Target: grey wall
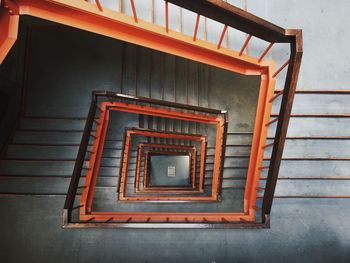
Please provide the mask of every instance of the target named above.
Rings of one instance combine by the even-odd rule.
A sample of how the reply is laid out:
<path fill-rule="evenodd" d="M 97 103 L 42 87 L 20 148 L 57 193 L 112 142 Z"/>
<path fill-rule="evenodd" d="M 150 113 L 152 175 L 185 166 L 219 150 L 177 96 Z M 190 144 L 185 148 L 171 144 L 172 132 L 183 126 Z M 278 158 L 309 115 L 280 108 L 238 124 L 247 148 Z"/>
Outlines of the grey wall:
<path fill-rule="evenodd" d="M 244 76 L 224 70 L 180 58 L 111 39 L 90 34 L 84 31 L 72 30 L 28 17 L 24 17 L 22 22 L 31 25 L 35 25 L 32 31 L 28 77 L 28 89 L 26 93 L 26 102 L 25 115 L 37 117 L 86 117 L 90 102 L 92 90 L 107 90 L 171 101 L 225 110 L 229 110 L 229 130 L 238 132 L 252 131 L 254 124 L 260 78 L 256 76 Z"/>
<path fill-rule="evenodd" d="M 25 34 L 21 34 L 13 47 L 4 61 L 0 66 L 0 96 L 5 96 L 8 100 L 7 105 L 1 105 L 4 110 L 2 117 L 0 120 L 0 152 L 3 147 L 7 138 L 11 135 L 12 129 L 20 112 L 21 108 L 20 106 L 21 102 L 21 93 L 23 85 L 24 57 L 25 57 L 26 27 L 22 24 L 20 24 L 20 30 Z"/>
<path fill-rule="evenodd" d="M 310 1 L 294 0 L 290 1 L 270 0 L 248 0 L 248 10 L 255 14 L 271 21 L 286 28 L 302 28 L 304 41 L 304 53 L 299 84 L 299 88 L 314 89 L 339 89 L 348 90 L 349 80 L 349 56 L 348 45 L 350 37 L 350 32 L 346 29 L 350 22 L 350 17 L 348 16 L 349 2 L 345 0 L 317 0 Z"/>
<path fill-rule="evenodd" d="M 2 213 L 0 229 L 3 237 L 0 248 L 1 257 L 8 262 L 20 262 L 25 260 L 31 262 L 91 262 L 224 262 L 348 262 L 350 257 L 350 196 L 349 133 L 350 123 L 348 117 L 337 118 L 332 114 L 349 114 L 350 95 L 308 94 L 296 94 L 293 114 L 321 114 L 321 116 L 291 117 L 288 137 L 306 137 L 287 140 L 272 213 L 271 229 L 265 230 L 67 230 L 61 229 L 61 214 L 65 193 L 72 167 L 71 161 L 63 164 L 47 163 L 42 175 L 53 174 L 52 179 L 41 180 L 38 173 L 31 174 L 34 166 L 24 162 L 17 166 L 17 173 L 30 174 L 30 179 L 11 179 L 14 186 L 7 184 L 8 192 L 1 195 L 0 205 Z M 350 7 L 348 1 L 315 0 L 311 1 L 295 1 L 248 0 L 248 10 L 284 27 L 304 29 L 305 52 L 299 85 L 299 89 L 328 90 L 348 90 L 349 53 L 347 49 L 350 35 L 343 27 L 349 23 L 347 12 Z M 55 65 L 55 69 L 63 71 L 50 70 L 50 57 L 45 57 L 47 63 L 37 69 L 50 79 L 58 80 L 50 83 L 55 87 L 54 105 L 44 96 L 41 103 L 30 103 L 31 98 L 37 98 L 37 93 L 28 96 L 28 113 L 49 116 L 47 109 L 55 110 L 61 105 L 77 114 L 84 111 L 84 104 L 72 108 L 74 97 L 80 96 L 82 101 L 87 101 L 84 89 L 63 101 L 65 94 L 59 81 L 70 79 L 73 86 L 94 88 L 96 84 L 103 84 L 109 89 L 118 76 L 112 73 L 107 77 L 91 81 L 88 77 L 104 71 L 105 65 L 98 64 L 90 70 L 84 71 L 87 63 L 91 64 L 95 60 L 70 53 L 70 50 L 63 50 L 68 54 L 67 59 L 81 76 L 87 75 L 88 83 L 75 82 L 75 75 L 58 78 L 63 74 L 68 74 L 62 64 Z M 81 38 L 97 57 L 102 58 L 106 65 L 114 65 L 115 59 L 120 59 L 118 54 L 105 54 L 100 46 L 85 40 L 82 33 Z M 281 65 L 288 56 L 283 46 L 279 46 L 270 55 Z M 231 31 L 229 35 L 229 45 L 237 49 L 244 40 Z M 266 44 L 255 40 L 249 48 L 251 54 L 258 54 Z M 8 176 L 14 171 L 6 168 L 12 160 L 0 166 L 1 175 Z M 193 26 L 193 15 L 187 14 L 188 22 L 184 27 L 184 31 L 192 32 L 189 27 Z M 37 79 L 31 83 L 38 90 L 45 90 Z M 69 140 L 77 142 L 80 135 L 70 132 Z M 218 25 L 211 24 L 213 35 L 207 37 L 214 40 Z M 114 48 L 115 42 L 105 39 L 103 44 Z M 78 119 L 70 122 L 72 128 L 77 122 L 81 126 L 83 122 Z M 42 190 L 45 185 L 50 185 L 51 190 L 47 193 Z M 18 133 L 17 141 L 23 140 L 23 134 Z M 133 77 L 123 79 L 132 84 Z M 28 188 L 37 193 L 32 195 L 28 194 Z M 125 0 L 125 11 L 131 12 Z M 156 21 L 162 22 L 163 17 L 156 17 Z M 163 6 L 157 6 L 155 10 L 162 10 Z M 273 106 L 276 114 L 278 102 Z M 52 143 L 56 137 L 51 133 Z M 66 112 L 62 112 L 62 117 L 67 117 Z M 141 9 L 146 17 L 147 10 Z M 21 124 L 26 127 L 27 119 Z M 278 81 L 280 86 L 283 73 Z M 73 64 L 77 60 L 84 63 Z M 46 122 L 46 128 L 51 126 Z"/>

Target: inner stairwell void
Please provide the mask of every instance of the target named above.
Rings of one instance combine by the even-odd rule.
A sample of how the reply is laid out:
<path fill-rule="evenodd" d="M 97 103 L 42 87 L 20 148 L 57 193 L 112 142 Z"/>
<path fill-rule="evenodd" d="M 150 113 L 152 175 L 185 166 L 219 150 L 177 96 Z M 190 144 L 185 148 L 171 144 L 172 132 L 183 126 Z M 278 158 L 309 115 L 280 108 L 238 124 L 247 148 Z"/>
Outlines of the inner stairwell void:
<path fill-rule="evenodd" d="M 59 115 L 36 116 L 29 114 L 22 114 L 3 154 L 0 171 L 11 177 L 5 184 L 6 190 L 17 184 L 15 176 L 32 171 L 33 180 L 51 171 L 57 183 L 57 194 L 67 194 L 63 217 L 64 227 L 225 227 L 254 228 L 268 227 L 270 212 L 301 60 L 302 47 L 300 30 L 285 30 L 223 2 L 211 1 L 164 1 L 164 24 L 160 25 L 140 19 L 136 3 L 130 1 L 130 15 L 103 5 L 100 1 L 51 1 L 2 1 L 1 10 L 2 25 L 9 29 L 1 37 L 1 59 L 5 58 L 17 36 L 19 21 L 52 30 L 52 24 L 43 21 L 48 20 L 112 38 L 121 55 L 119 83 L 107 89 L 96 84 L 96 88 L 75 97 L 72 104 L 79 104 L 85 114 L 75 117 L 69 108 L 61 110 Z M 146 177 L 151 178 L 152 154 L 167 160 L 172 156 L 187 156 L 189 183 L 178 188 L 166 184 L 167 189 L 153 188 Z M 195 13 L 192 36 L 171 28 L 170 12 L 172 4 Z M 276 43 L 286 43 L 290 48 L 290 56 L 285 63 L 276 67 L 274 62 L 263 59 Z M 205 33 L 199 34 L 201 22 L 212 19 L 220 23 L 222 30 L 214 44 L 208 40 Z M 232 50 L 224 40 L 231 28 L 247 34 L 239 50 Z M 257 58 L 246 53 L 248 45 L 253 45 L 255 38 L 267 43 Z M 40 110 L 33 97 L 23 97 L 24 109 L 34 112 Z M 276 77 L 287 67 L 285 83 L 283 90 L 275 91 Z M 272 104 L 276 99 L 281 99 L 278 115 L 270 119 Z M 179 169 L 170 164 L 166 168 L 170 177 Z M 30 183 L 36 193 L 43 190 L 39 184 Z M 65 105 L 53 105 L 51 100 L 49 107 L 63 109 Z M 273 136 L 268 137 L 270 127 L 276 128 Z M 29 15 L 45 20 L 29 19 L 23 15 Z M 37 28 L 29 33 L 35 38 Z M 37 58 L 43 55 L 38 48 Z M 235 89 L 228 88 L 233 82 Z M 72 30 L 62 26 L 63 31 Z M 27 72 L 29 81 L 32 72 Z M 36 96 L 28 91 L 27 96 Z M 51 40 L 54 48 L 55 36 Z M 260 176 L 267 171 L 267 177 Z M 55 177 L 62 173 L 64 177 Z"/>

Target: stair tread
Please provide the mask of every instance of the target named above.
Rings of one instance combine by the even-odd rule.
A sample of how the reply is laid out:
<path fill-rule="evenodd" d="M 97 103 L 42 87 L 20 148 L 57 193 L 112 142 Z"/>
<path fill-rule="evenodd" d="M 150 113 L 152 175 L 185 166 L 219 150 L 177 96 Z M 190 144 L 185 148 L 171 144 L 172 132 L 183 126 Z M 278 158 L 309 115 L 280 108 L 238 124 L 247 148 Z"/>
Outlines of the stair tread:
<path fill-rule="evenodd" d="M 59 118 L 53 119 L 55 118 L 34 118 L 26 117 L 20 119 L 19 128 L 20 129 L 44 130 L 78 130 L 83 131 L 86 120 L 84 119 L 74 119 L 68 118 L 70 119 Z"/>

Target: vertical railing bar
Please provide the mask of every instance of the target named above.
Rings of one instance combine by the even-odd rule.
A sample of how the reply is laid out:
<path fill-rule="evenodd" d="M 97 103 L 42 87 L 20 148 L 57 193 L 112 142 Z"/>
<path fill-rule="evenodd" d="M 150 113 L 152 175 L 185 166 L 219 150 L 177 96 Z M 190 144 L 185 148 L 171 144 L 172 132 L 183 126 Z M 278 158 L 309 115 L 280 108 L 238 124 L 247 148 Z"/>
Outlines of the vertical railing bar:
<path fill-rule="evenodd" d="M 217 49 L 220 49 L 221 47 L 222 42 L 225 34 L 228 27 L 229 26 L 225 25 L 221 34 L 217 47 Z"/>
<path fill-rule="evenodd" d="M 276 118 L 272 120 L 265 124 L 266 127 L 269 126 L 275 122 L 277 122 L 279 118 L 277 116 Z"/>
<path fill-rule="evenodd" d="M 274 44 L 273 42 L 268 45 L 268 46 L 261 55 L 258 60 L 259 64 L 267 54 Z"/>
<path fill-rule="evenodd" d="M 222 221 L 225 223 L 229 223 L 228 219 L 227 221 L 224 217 L 222 217 Z"/>
<path fill-rule="evenodd" d="M 165 1 L 165 14 L 166 30 L 167 34 L 169 31 L 169 16 L 168 18 L 169 14 L 168 5 L 168 1 Z"/>
<path fill-rule="evenodd" d="M 103 8 L 99 0 L 95 0 L 95 2 L 100 12 L 101 11 L 102 13 L 103 9 Z"/>
<path fill-rule="evenodd" d="M 274 145 L 274 141 L 273 143 L 270 143 L 263 146 L 262 149 L 265 149 Z"/>
<path fill-rule="evenodd" d="M 252 37 L 252 35 L 248 35 L 239 53 L 239 55 L 240 57 L 243 53 L 249 42 Z"/>
<path fill-rule="evenodd" d="M 113 220 L 114 218 L 115 217 L 111 217 L 104 222 L 105 223 L 107 223 Z"/>
<path fill-rule="evenodd" d="M 196 41 L 197 37 L 198 28 L 200 19 L 200 14 L 197 14 L 197 16 L 195 26 L 193 38 L 193 41 Z"/>
<path fill-rule="evenodd" d="M 273 95 L 275 96 L 273 97 L 269 100 L 269 103 L 271 103 L 279 97 L 279 96 L 283 94 L 284 90 L 280 90 L 277 94 Z"/>
<path fill-rule="evenodd" d="M 269 166 L 262 166 L 258 167 L 258 170 L 261 170 L 259 171 L 269 169 Z"/>
<path fill-rule="evenodd" d="M 288 125 L 292 108 L 292 104 L 294 97 L 303 53 L 302 34 L 301 30 L 290 33 L 294 38 L 291 40 L 290 47 L 291 52 L 290 57 L 290 61 L 286 78 L 282 100 L 280 108 L 279 119 L 276 131 L 274 146 L 272 150 L 270 166 L 268 173 L 262 206 L 262 218 L 264 223 L 268 220 L 270 215 L 279 171 L 287 132 Z"/>
<path fill-rule="evenodd" d="M 72 208 L 74 204 L 76 194 L 79 183 L 80 178 L 82 169 L 85 161 L 85 156 L 89 141 L 93 125 L 93 121 L 95 117 L 97 105 L 97 99 L 93 91 L 90 107 L 84 129 L 76 160 L 73 171 L 64 206 L 65 213 L 65 223 L 71 223 L 71 218 Z"/>
<path fill-rule="evenodd" d="M 274 74 L 271 76 L 274 78 L 288 65 L 290 60 L 288 59 Z"/>
<path fill-rule="evenodd" d="M 219 188 L 218 190 L 218 194 L 221 195 L 222 191 L 223 178 L 224 166 L 226 151 L 227 136 L 228 128 L 227 115 L 225 114 L 224 132 L 224 135 L 222 144 L 221 161 L 220 168 L 219 185 L 218 183 Z"/>
<path fill-rule="evenodd" d="M 226 48 L 229 48 L 229 34 L 230 28 L 227 28 L 225 36 L 226 36 Z"/>
<path fill-rule="evenodd" d="M 71 210 L 73 210 L 86 206 L 83 204 L 81 205 L 79 205 L 71 208 Z M 79 187 L 78 186 L 78 188 L 79 188 Z"/>
<path fill-rule="evenodd" d="M 87 223 L 94 220 L 95 218 L 96 217 L 92 217 L 87 220 L 83 222 L 86 223 Z"/>
<path fill-rule="evenodd" d="M 229 48 L 229 28 L 227 29 L 226 38 L 226 47 Z M 226 3 L 229 1 L 225 0 Z"/>
<path fill-rule="evenodd" d="M 244 0 L 244 9 L 247 13 L 248 9 L 248 1 L 246 0 Z M 246 47 L 245 51 L 246 49 L 246 54 L 248 54 L 249 50 L 249 46 L 248 42 Z M 248 38 L 248 33 L 247 36 Z"/>
<path fill-rule="evenodd" d="M 138 19 L 135 6 L 134 1 L 135 0 L 130 0 L 131 5 L 134 19 L 135 22 L 138 23 Z"/>
<path fill-rule="evenodd" d="M 127 137 L 127 133 L 125 129 L 123 137 L 123 141 L 121 155 L 119 167 L 120 167 L 118 175 L 118 179 L 117 192 L 120 193 L 121 182 L 122 176 L 122 171 L 121 167 L 123 167 L 125 147 L 126 146 L 125 144 Z"/>

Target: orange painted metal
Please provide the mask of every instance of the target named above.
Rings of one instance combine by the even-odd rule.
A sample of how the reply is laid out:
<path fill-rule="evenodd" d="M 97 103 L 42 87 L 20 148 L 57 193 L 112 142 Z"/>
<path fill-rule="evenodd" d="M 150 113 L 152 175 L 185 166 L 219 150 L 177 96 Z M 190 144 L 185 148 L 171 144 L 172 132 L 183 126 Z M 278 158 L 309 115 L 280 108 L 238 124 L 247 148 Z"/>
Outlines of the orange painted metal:
<path fill-rule="evenodd" d="M 221 170 L 224 167 L 221 167 L 222 149 L 222 142 L 224 141 L 224 137 L 223 139 L 225 121 L 222 119 L 220 124 L 217 126 L 216 135 L 216 142 L 214 160 L 213 170 L 212 190 L 217 196 L 219 189 L 219 181 Z M 218 144 L 221 144 L 221 148 L 217 148 Z M 202 183 L 202 190 L 204 186 L 204 180 Z M 205 155 L 204 151 L 201 153 Z M 217 180 L 215 179 L 218 178 Z"/>
<path fill-rule="evenodd" d="M 148 181 L 147 176 L 148 178 L 147 167 L 148 157 L 146 156 L 150 153 L 161 153 L 165 155 L 177 154 L 178 153 L 166 151 L 163 148 L 163 152 L 158 149 L 158 151 L 154 150 L 149 150 L 145 151 L 145 155 L 144 162 L 145 166 L 144 173 L 144 191 L 148 189 Z M 191 182 L 196 179 L 195 177 L 195 173 L 193 173 L 193 166 L 192 168 L 190 164 L 190 174 L 192 174 L 191 178 Z M 170 188 L 168 187 L 152 187 L 152 189 L 162 190 L 162 189 L 166 190 Z M 192 159 L 193 152 L 192 154 L 189 152 L 183 152 L 181 153 L 186 153 L 190 156 L 192 167 L 193 165 L 193 157 Z M 191 184 L 192 187 L 190 188 L 194 189 L 195 187 L 195 185 Z M 195 151 L 196 150 L 191 147 L 191 151 Z M 176 188 L 174 189 L 179 188 L 179 187 L 173 187 Z M 140 177 L 140 172 L 138 176 Z M 142 157 L 141 155 L 140 160 Z M 181 188 L 183 188 L 184 187 L 180 187 Z"/>
<path fill-rule="evenodd" d="M 265 126 L 267 127 L 274 123 L 278 121 L 278 117 L 276 117 L 277 118 L 270 120 L 268 123 L 267 122 Z"/>
<path fill-rule="evenodd" d="M 214 160 L 214 165 L 213 180 L 211 196 L 185 197 L 168 197 L 161 199 L 154 196 L 150 196 L 145 200 L 184 201 L 216 201 L 218 196 L 217 188 L 220 172 L 220 161 L 223 138 L 221 133 L 224 123 L 224 118 L 217 116 L 211 116 L 200 114 L 194 114 L 147 106 L 142 106 L 134 104 L 129 104 L 121 102 L 102 102 L 100 108 L 101 110 L 99 123 L 103 124 L 97 127 L 96 138 L 94 142 L 93 149 L 94 154 L 91 157 L 88 173 L 85 181 L 85 185 L 80 202 L 81 207 L 79 212 L 82 214 L 91 213 L 91 208 L 95 187 L 97 175 L 99 168 L 99 162 L 96 158 L 100 157 L 99 153 L 102 152 L 104 139 L 103 130 L 107 130 L 109 111 L 114 110 L 125 112 L 162 117 L 212 124 L 216 125 L 217 129 L 217 135 L 215 148 L 216 152 Z M 166 133 L 143 130 L 142 135 L 151 137 L 156 135 L 162 138 L 182 139 L 185 140 L 192 139 L 193 135 L 184 134 L 184 135 L 174 133 L 170 135 Z M 119 200 L 138 201 L 138 199 L 133 197 L 125 197 L 126 177 L 126 172 L 128 169 L 128 161 L 126 157 L 125 164 L 123 167 L 121 179 L 121 184 L 119 196 Z M 129 136 L 124 144 L 125 148 L 124 153 L 128 152 L 130 147 L 130 140 L 131 136 Z M 130 130 L 126 133 L 137 133 L 137 130 Z M 198 135 L 198 141 L 202 140 L 200 135 Z"/>
<path fill-rule="evenodd" d="M 135 177 L 134 184 L 135 192 L 138 192 L 139 190 L 140 175 L 141 167 L 141 163 L 142 149 L 143 145 L 142 143 L 138 145 L 137 155 L 136 166 L 135 173 Z"/>
<path fill-rule="evenodd" d="M 196 41 L 197 37 L 198 28 L 200 19 L 200 15 L 198 13 L 197 16 L 195 26 L 193 38 L 193 41 Z"/>
<path fill-rule="evenodd" d="M 90 209 L 86 209 L 83 199 L 84 192 L 83 192 L 80 211 L 80 220 L 83 222 L 87 220 L 98 222 L 112 221 L 123 222 L 143 222 L 147 221 L 158 222 L 203 222 L 204 218 L 209 222 L 222 222 L 223 220 L 230 222 L 236 222 L 244 220 L 248 222 L 253 221 L 255 216 L 254 213 L 236 212 L 213 213 L 193 212 L 186 213 L 180 212 L 136 212 L 94 212 Z M 103 119 L 108 109 L 108 102 L 104 102 L 101 107 L 103 111 L 100 114 Z M 96 134 L 100 141 L 102 140 L 100 129 L 98 127 Z M 88 173 L 86 181 L 90 180 L 88 177 L 92 175 L 92 173 Z M 202 198 L 202 201 L 212 201 L 207 199 Z M 221 121 L 217 124 L 222 127 Z M 97 143 L 97 139 L 94 144 L 94 147 Z M 126 143 L 127 148 L 130 144 Z M 112 106 L 116 106 L 114 102 Z M 213 120 L 209 117 L 209 121 Z M 98 122 L 102 123 L 104 122 L 100 121 Z M 216 139 L 220 141 L 220 138 Z"/>
<path fill-rule="evenodd" d="M 269 67 L 270 63 L 258 63 L 257 59 L 249 56 L 239 56 L 237 52 L 222 48 L 218 50 L 217 45 L 198 39 L 194 42 L 192 36 L 188 36 L 182 33 L 170 30 L 166 33 L 164 28 L 138 19 L 138 23 L 136 25 L 134 18 L 124 14 L 106 8 L 101 12 L 97 7 L 95 3 L 91 3 L 84 1 L 62 0 L 15 0 L 19 7 L 19 15 L 29 15 L 74 27 L 125 41 L 178 56 L 186 58 L 232 71 L 249 75 L 253 74 L 258 75 Z M 4 28 L 9 27 L 4 24 Z"/>
<path fill-rule="evenodd" d="M 138 23 L 138 19 L 135 6 L 134 1 L 135 0 L 130 0 L 131 5 L 134 19 L 135 22 Z"/>
<path fill-rule="evenodd" d="M 5 5 L 0 7 L 0 64 L 1 64 L 10 50 L 14 44 L 17 38 L 19 21 L 18 7 L 10 1 L 3 1 L 2 5 Z M 4 8 L 6 4 L 7 8 Z"/>
<path fill-rule="evenodd" d="M 258 62 L 261 62 L 263 59 L 267 54 L 274 44 L 275 43 L 270 43 L 268 46 L 261 55 L 258 60 Z"/>
<path fill-rule="evenodd" d="M 90 214 L 80 215 L 80 221 L 87 220 L 94 216 L 94 221 L 103 222 L 109 220 L 120 222 L 132 221 L 133 222 L 174 222 L 204 222 L 203 217 L 209 222 L 221 222 L 223 218 L 230 222 L 238 222 L 242 221 L 251 222 L 253 219 L 251 215 L 246 214 L 238 212 L 221 212 L 217 213 L 207 212 L 93 212 Z"/>
<path fill-rule="evenodd" d="M 266 143 L 268 128 L 265 124 L 270 118 L 272 104 L 268 102 L 274 93 L 275 81 L 272 77 L 270 72 L 266 72 L 268 73 L 262 76 L 259 94 L 259 98 L 257 107 L 255 123 L 253 135 L 252 144 L 248 168 L 247 178 L 244 195 L 244 212 L 250 214 L 255 213 L 255 206 L 258 188 L 261 175 L 261 169 L 258 168 L 263 164 L 264 152 L 263 146 L 267 144 Z"/>
<path fill-rule="evenodd" d="M 191 146 L 185 146 L 173 145 L 180 147 L 177 149 L 181 149 L 189 151 L 189 150 L 192 151 L 191 155 L 192 161 L 192 168 L 191 166 L 192 174 L 192 189 L 195 189 L 196 173 L 196 148 Z M 162 190 L 163 188 L 161 187 L 152 187 L 152 189 Z M 204 176 L 204 170 L 205 169 L 201 170 L 200 176 Z M 138 156 L 137 163 L 140 162 L 142 156 Z M 140 173 L 138 173 L 135 177 L 137 176 L 138 178 L 138 182 L 139 184 Z M 148 191 L 147 186 L 142 190 L 144 191 Z M 171 188 L 167 187 L 163 189 L 165 190 L 171 190 L 169 189 Z M 179 189 L 178 188 L 174 189 L 175 190 Z M 136 189 L 139 190 L 139 188 Z M 153 144 L 156 145 L 158 144 Z M 175 149 L 177 148 L 172 148 Z M 163 146 L 165 146 L 164 144 Z M 141 153 L 142 155 L 142 152 Z"/>
<path fill-rule="evenodd" d="M 229 26 L 225 25 L 221 34 L 217 47 L 217 49 L 220 49 L 223 39 L 228 27 Z"/>
<path fill-rule="evenodd" d="M 248 36 L 245 41 L 239 53 L 239 56 L 241 56 L 246 48 L 248 44 L 251 39 L 252 35 L 248 35 Z"/>
<path fill-rule="evenodd" d="M 180 120 L 199 122 L 201 123 L 216 124 L 222 121 L 222 118 L 218 116 L 210 116 L 202 114 L 195 114 L 183 112 L 179 112 L 174 110 L 170 110 L 161 108 L 157 108 L 146 106 L 144 106 L 119 102 L 115 102 L 111 103 L 103 102 L 109 110 L 116 110 L 125 112 L 136 113 L 141 113 L 144 115 L 148 115 L 167 118 L 172 118 Z M 164 135 L 159 135 L 165 138 L 171 138 Z M 145 134 L 149 134 L 146 131 Z M 187 137 L 190 138 L 190 136 Z"/>
<path fill-rule="evenodd" d="M 274 74 L 272 76 L 274 79 L 289 63 L 289 58 Z"/>
<path fill-rule="evenodd" d="M 268 71 L 270 75 L 273 66 L 272 62 L 259 61 L 258 59 L 232 51 L 223 48 L 217 49 L 217 46 L 198 39 L 194 43 L 191 36 L 187 36 L 173 31 L 166 32 L 160 27 L 140 20 L 136 26 L 133 19 L 134 18 L 106 9 L 101 12 L 95 4 L 83 1 L 63 0 L 17 0 L 15 1 L 8 1 L 18 4 L 18 15 L 30 15 L 100 34 L 122 40 L 168 53 L 222 68 L 243 74 L 265 75 Z M 18 23 L 18 18 L 16 14 L 12 16 L 8 16 L 2 4 L 0 11 L 0 24 L 2 29 L 0 33 L 0 62 L 2 62 L 7 53 L 12 46 L 17 35 Z M 259 116 L 259 120 L 264 119 L 266 124 L 269 119 L 266 109 L 263 114 Z M 274 85 L 269 76 L 268 81 L 268 86 Z M 282 67 L 273 75 L 276 76 L 285 67 Z M 254 130 L 260 130 L 256 122 Z M 258 141 L 253 141 L 252 149 Z M 255 155 L 257 152 L 252 150 L 251 154 Z M 264 154 L 258 152 L 259 156 Z M 264 133 L 260 132 L 258 136 Z"/>
<path fill-rule="evenodd" d="M 269 148 L 267 147 L 272 147 L 274 144 L 274 142 L 267 144 L 262 147 L 264 149 Z"/>
<path fill-rule="evenodd" d="M 168 5 L 168 1 L 165 1 L 165 17 L 166 31 L 168 34 L 169 30 L 169 12 Z"/>
<path fill-rule="evenodd" d="M 94 185 L 96 184 L 96 180 L 98 173 L 100 165 L 107 128 L 109 116 L 109 111 L 107 111 L 105 105 L 102 105 L 100 113 L 99 123 L 100 123 L 97 127 L 95 138 L 92 151 L 93 153 L 90 155 L 89 166 L 85 182 L 85 186 Z M 85 187 L 82 193 L 82 197 L 81 199 L 85 202 L 80 202 L 81 210 L 86 209 L 87 213 L 91 212 L 92 201 L 94 193 L 94 189 L 89 187 Z"/>
<path fill-rule="evenodd" d="M 269 101 L 271 103 L 280 96 L 284 93 L 284 90 L 279 90 L 281 91 L 277 91 L 279 92 L 273 96 Z"/>
<path fill-rule="evenodd" d="M 126 201 L 141 201 L 160 200 L 167 201 L 171 200 L 176 201 L 213 201 L 217 200 L 217 182 L 219 178 L 219 174 L 214 171 L 213 176 L 212 191 L 211 196 L 207 197 L 182 197 L 166 196 L 168 197 L 160 196 L 126 196 L 127 174 L 128 170 L 129 156 L 129 147 L 131 143 L 132 136 L 139 135 L 148 137 L 152 137 L 169 138 L 179 140 L 191 140 L 200 142 L 203 148 L 206 144 L 206 140 L 204 136 L 200 135 L 191 135 L 187 134 L 162 132 L 147 130 L 133 129 L 126 131 L 125 141 L 124 143 L 125 147 L 123 160 L 124 162 L 121 173 L 121 184 L 119 188 L 119 200 Z M 201 158 L 200 169 L 200 178 L 204 178 L 204 173 L 205 155 L 204 158 Z M 222 142 L 222 137 L 219 136 L 217 146 Z M 219 160 L 219 166 L 221 158 L 214 160 L 214 167 Z M 215 154 L 216 157 L 219 153 L 217 150 Z M 220 121 L 216 126 L 220 126 Z M 146 182 L 144 180 L 144 186 L 146 186 Z M 201 188 L 198 190 L 203 191 L 203 189 Z"/>
<path fill-rule="evenodd" d="M 174 152 L 155 150 L 146 150 L 145 152 L 144 163 L 144 167 L 143 185 L 144 183 L 143 189 L 141 192 L 153 193 L 157 193 L 159 194 L 163 193 L 170 194 L 168 193 L 174 194 L 191 193 L 200 193 L 193 190 L 196 188 L 192 186 L 193 175 L 194 176 L 196 175 L 192 173 L 193 161 L 192 154 L 189 152 Z M 152 186 L 150 182 L 149 164 L 150 160 L 150 156 L 155 154 L 158 155 L 185 155 L 189 156 L 189 176 L 191 183 L 191 185 L 187 186 L 180 186 L 182 185 L 176 186 Z"/>
<path fill-rule="evenodd" d="M 99 0 L 95 0 L 95 2 L 98 8 L 102 13 L 103 9 L 103 8 Z"/>
<path fill-rule="evenodd" d="M 192 173 L 192 180 L 191 178 L 192 185 L 192 189 L 195 189 L 196 173 L 196 160 L 197 150 L 195 146 L 177 145 L 170 145 L 151 143 L 140 143 L 138 146 L 138 151 L 137 156 L 135 176 L 135 182 L 134 186 L 135 188 L 135 192 L 140 192 L 139 188 L 140 176 L 140 171 L 141 161 L 143 150 L 143 149 L 148 147 L 149 148 L 154 149 L 175 150 L 187 151 L 191 153 L 192 163 L 191 171 Z M 155 192 L 164 190 L 168 192 L 174 190 L 174 192 L 177 190 L 181 190 L 182 187 L 152 187 L 152 189 L 148 189 L 147 187 L 142 190 L 148 192 L 157 191 Z M 204 170 L 203 173 L 199 175 L 204 177 Z M 189 190 L 191 189 L 187 189 L 187 191 Z"/>

